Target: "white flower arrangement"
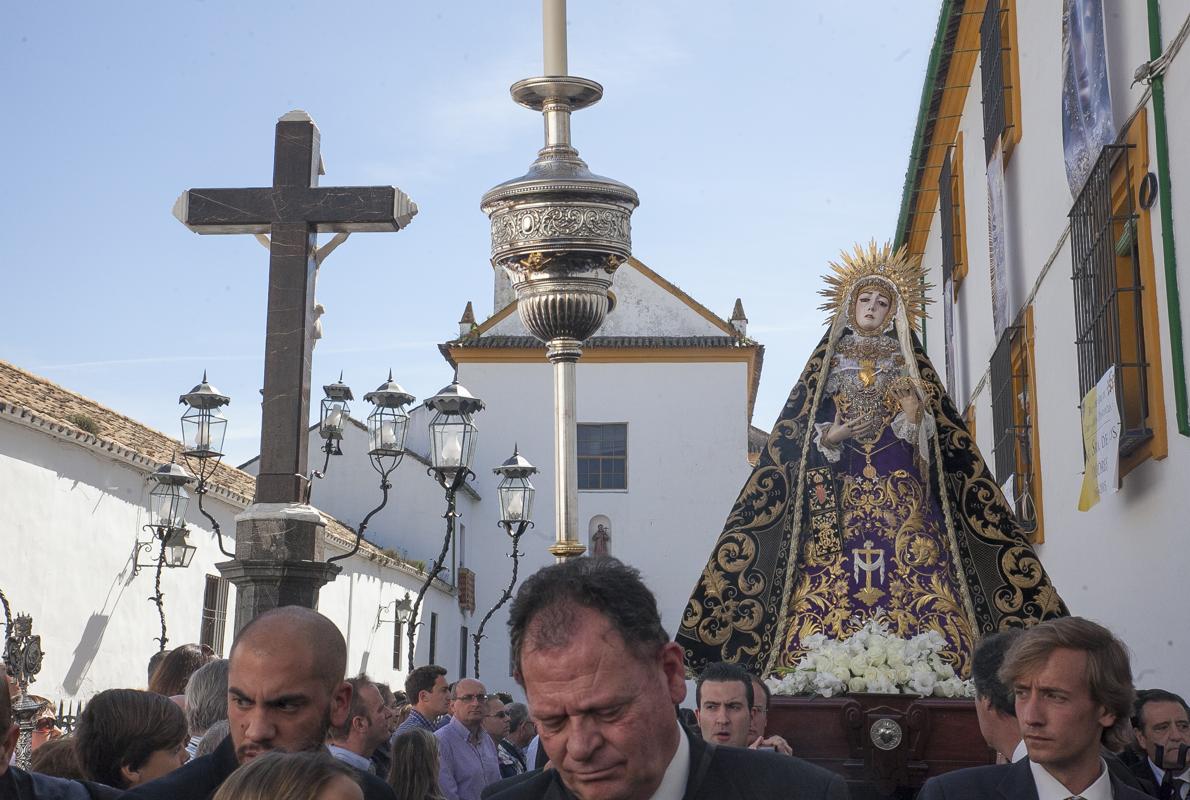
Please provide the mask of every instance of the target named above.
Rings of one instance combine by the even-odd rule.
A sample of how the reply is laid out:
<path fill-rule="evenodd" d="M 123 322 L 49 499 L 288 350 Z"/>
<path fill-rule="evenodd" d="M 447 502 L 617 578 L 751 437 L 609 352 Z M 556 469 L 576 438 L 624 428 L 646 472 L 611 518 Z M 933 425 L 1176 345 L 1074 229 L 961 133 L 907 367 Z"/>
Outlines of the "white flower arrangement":
<path fill-rule="evenodd" d="M 823 634 L 813 634 L 802 639 L 806 653 L 794 668 L 767 678 L 766 683 L 774 694 L 832 696 L 845 693 L 917 694 L 922 696 L 959 697 L 974 697 L 973 683 L 958 676 L 951 665 L 942 659 L 941 653 L 947 643 L 937 631 L 924 632 L 906 640 L 893 635 L 883 619 L 873 619 L 845 640 L 830 639 Z"/>

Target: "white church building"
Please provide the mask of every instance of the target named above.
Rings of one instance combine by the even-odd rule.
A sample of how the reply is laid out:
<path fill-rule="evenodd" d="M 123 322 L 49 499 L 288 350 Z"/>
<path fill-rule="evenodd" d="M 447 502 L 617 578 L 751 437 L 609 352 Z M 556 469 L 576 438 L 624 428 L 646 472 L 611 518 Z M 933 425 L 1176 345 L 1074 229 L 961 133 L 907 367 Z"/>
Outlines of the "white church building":
<path fill-rule="evenodd" d="M 619 269 L 615 279 L 616 306 L 578 364 L 579 509 L 588 549 L 615 556 L 639 568 L 658 597 L 666 629 L 676 630 L 684 603 L 749 469 L 751 421 L 764 348 L 749 338 L 739 302 L 730 320 L 720 318 L 634 258 Z M 145 686 L 147 660 L 157 649 L 162 624 L 153 601 L 156 545 L 142 551 L 136 543 L 148 541 L 150 474 L 181 449 L 178 441 L 9 363 L 0 361 L 0 504 L 5 516 L 0 562 L 0 586 L 15 613 L 30 613 L 45 652 L 43 670 L 30 690 L 54 700 L 88 697 L 106 688 Z M 518 450 L 539 468 L 533 527 L 521 540 L 520 579 L 554 560 L 545 548 L 553 541 L 552 378 L 543 347 L 522 329 L 507 282 L 496 278 L 495 313 L 477 326 L 469 313 L 440 351 L 463 385 L 488 405 L 477 417 L 476 478 L 457 494 L 459 520 L 443 571 L 424 598 L 414 663 L 440 663 L 453 679 L 476 674 L 472 636 L 511 578 L 510 541 L 500 527 L 494 468 Z M 405 632 L 395 618 L 395 602 L 416 594 L 446 535 L 444 493 L 428 472 L 427 412 L 419 405 L 411 414 L 407 454 L 393 476 L 389 502 L 369 523 L 360 551 L 340 563 L 344 571 L 321 590 L 319 610 L 338 624 L 348 641 L 350 672 L 367 671 L 374 679 L 402 686 L 408 662 Z M 190 543 L 198 548 L 189 568 L 163 569 L 160 583 L 168 646 L 201 641 L 225 656 L 231 641 L 235 588 L 221 577 L 217 564 L 227 560 L 193 498 L 187 515 Z M 311 503 L 326 516 L 327 554 L 346 554 L 355 544 L 355 526 L 380 500 L 379 478 L 366 457 L 368 434 L 359 423 L 347 426 L 340 456 L 332 457 L 323 478 L 314 480 Z M 219 523 L 225 549 L 234 550 L 235 517 L 250 504 L 254 490 L 255 459 L 238 469 L 221 464 L 203 504 Z M 485 627 L 478 673 L 490 689 L 512 690 L 505 605 Z M 321 440 L 311 427 L 311 468 L 321 468 Z"/>

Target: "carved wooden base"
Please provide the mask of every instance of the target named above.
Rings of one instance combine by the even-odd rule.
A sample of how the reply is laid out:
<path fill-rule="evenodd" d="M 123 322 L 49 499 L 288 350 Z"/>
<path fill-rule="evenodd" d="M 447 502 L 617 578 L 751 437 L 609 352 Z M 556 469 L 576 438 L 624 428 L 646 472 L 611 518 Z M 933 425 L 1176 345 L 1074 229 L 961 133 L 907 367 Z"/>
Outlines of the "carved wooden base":
<path fill-rule="evenodd" d="M 790 744 L 795 755 L 845 776 L 853 800 L 876 798 L 912 798 L 927 778 L 952 770 L 994 763 L 994 753 L 986 744 L 979 729 L 973 701 L 968 700 L 892 695 L 861 694 L 830 698 L 773 696 L 768 717 L 768 733 L 782 735 Z"/>

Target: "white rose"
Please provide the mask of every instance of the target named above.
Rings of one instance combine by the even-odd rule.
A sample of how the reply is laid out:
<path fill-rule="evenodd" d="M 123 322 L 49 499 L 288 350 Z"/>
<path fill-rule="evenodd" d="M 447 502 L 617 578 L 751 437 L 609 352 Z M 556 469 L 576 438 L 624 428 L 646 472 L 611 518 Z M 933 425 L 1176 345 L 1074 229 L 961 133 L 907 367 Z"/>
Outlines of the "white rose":
<path fill-rule="evenodd" d="M 933 670 L 920 669 L 912 673 L 908 682 L 909 689 L 914 693 L 927 697 L 932 695 L 936 681 Z"/>
<path fill-rule="evenodd" d="M 863 692 L 867 690 L 867 683 L 863 677 L 852 677 L 847 683 L 848 692 L 855 693 Z"/>

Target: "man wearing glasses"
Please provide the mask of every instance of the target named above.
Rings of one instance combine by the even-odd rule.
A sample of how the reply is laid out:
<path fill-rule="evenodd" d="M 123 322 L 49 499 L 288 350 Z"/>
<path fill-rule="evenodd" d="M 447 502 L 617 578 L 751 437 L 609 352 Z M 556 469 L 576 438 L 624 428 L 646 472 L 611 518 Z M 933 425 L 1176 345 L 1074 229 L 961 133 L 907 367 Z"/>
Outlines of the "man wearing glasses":
<path fill-rule="evenodd" d="M 439 781 L 441 789 L 447 800 L 479 800 L 484 787 L 501 779 L 495 742 L 483 729 L 488 710 L 488 697 L 484 685 L 477 680 L 463 678 L 452 687 L 451 695 L 453 716 L 447 724 L 435 732 L 439 744 L 440 758 Z"/>

